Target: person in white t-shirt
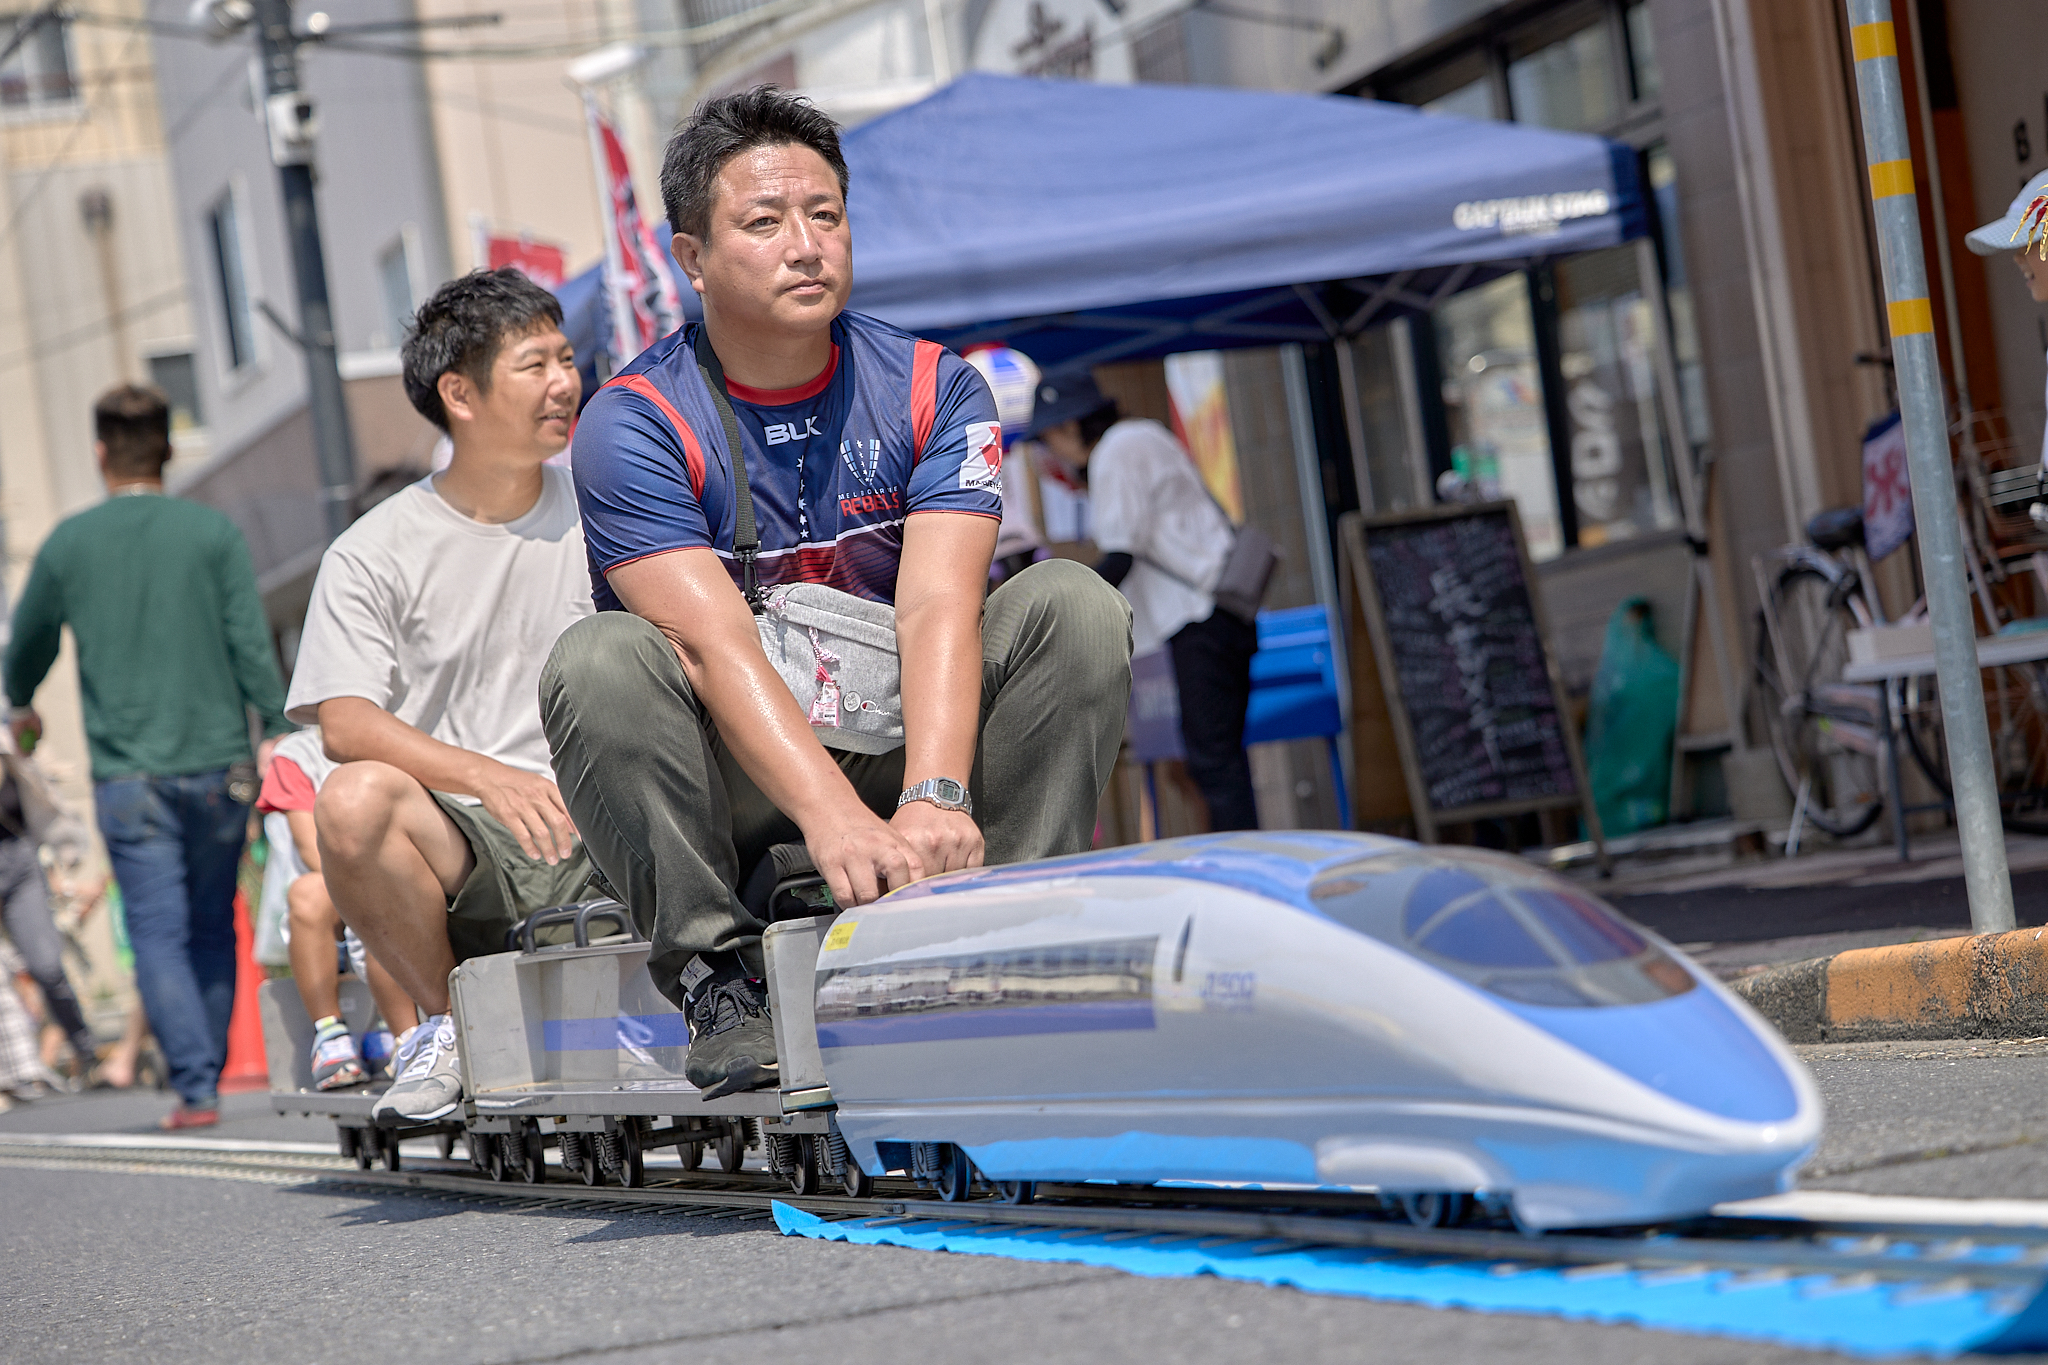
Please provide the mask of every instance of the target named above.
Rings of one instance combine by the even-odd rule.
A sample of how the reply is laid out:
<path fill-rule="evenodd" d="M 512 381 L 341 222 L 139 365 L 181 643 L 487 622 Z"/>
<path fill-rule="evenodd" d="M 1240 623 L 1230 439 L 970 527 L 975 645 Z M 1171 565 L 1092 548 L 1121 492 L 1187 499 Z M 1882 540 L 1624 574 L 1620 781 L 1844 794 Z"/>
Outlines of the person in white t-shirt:
<path fill-rule="evenodd" d="M 557 635 L 593 611 L 584 543 L 570 474 L 545 462 L 566 447 L 581 384 L 555 297 L 513 270 L 475 271 L 444 286 L 422 306 L 402 348 L 404 383 L 414 407 L 450 435 L 450 465 L 387 499 L 334 541 L 321 561 L 287 703 L 288 716 L 320 727 L 336 768 L 320 787 L 315 817 L 326 887 L 344 921 L 429 1018 L 399 1042 L 395 1082 L 372 1109 L 379 1122 L 431 1121 L 455 1112 L 462 1095 L 446 977 L 460 959 L 502 950 L 506 930 L 535 909 L 575 900 L 589 880 L 589 865 L 554 780 L 538 706 L 539 674 Z"/>
<path fill-rule="evenodd" d="M 1233 544 L 1234 528 L 1184 447 L 1165 427 L 1150 419 L 1125 419 L 1084 370 L 1046 376 L 1039 387 L 1028 434 L 1082 477 L 1088 487 L 1093 538 L 1103 557 L 1097 568 L 1132 604 L 1134 655 L 1170 647 L 1175 671 L 1186 768 L 1205 798 L 1213 831 L 1256 829 L 1259 821 L 1243 737 L 1250 690 L 1250 660 L 1257 647 L 1255 626 L 1217 606 L 1212 593 Z"/>

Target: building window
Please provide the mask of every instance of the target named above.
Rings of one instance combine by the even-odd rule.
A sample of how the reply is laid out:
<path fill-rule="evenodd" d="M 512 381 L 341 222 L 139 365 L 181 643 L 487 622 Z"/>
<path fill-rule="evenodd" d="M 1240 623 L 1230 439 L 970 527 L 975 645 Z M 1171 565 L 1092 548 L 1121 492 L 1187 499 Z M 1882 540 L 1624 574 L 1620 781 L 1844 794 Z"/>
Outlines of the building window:
<path fill-rule="evenodd" d="M 1596 18 L 1571 33 L 1509 60 L 1507 67 L 1509 93 L 1516 121 L 1575 131 L 1590 131 L 1611 123 L 1620 111 L 1613 45 L 1605 23 Z"/>
<path fill-rule="evenodd" d="M 1626 7 L 1624 21 L 1629 54 L 1634 99 L 1641 104 L 1657 101 L 1661 95 L 1661 77 L 1656 58 L 1650 7 L 1646 0 L 1637 0 Z"/>
<path fill-rule="evenodd" d="M 222 195 L 208 213 L 208 238 L 213 254 L 228 371 L 240 371 L 256 359 L 254 320 L 243 251 L 243 234 L 237 197 L 232 190 Z"/>
<path fill-rule="evenodd" d="M 1433 99 L 1423 102 L 1419 107 L 1428 113 L 1445 114 L 1481 120 L 1494 118 L 1493 100 L 1490 82 L 1482 78 L 1468 83 Z"/>
<path fill-rule="evenodd" d="M 0 65 L 0 107 L 19 108 L 69 102 L 78 96 L 70 57 L 69 22 L 45 14 L 19 48 Z M 29 15 L 19 13 L 0 17 L 0 34 L 13 35 Z"/>
<path fill-rule="evenodd" d="M 409 227 L 398 239 L 390 244 L 378 257 L 378 273 L 384 308 L 384 341 L 387 346 L 399 345 L 417 309 L 413 242 L 414 234 Z"/>
<path fill-rule="evenodd" d="M 1132 60 L 1137 81 L 1152 83 L 1190 84 L 1191 76 L 1185 33 L 1186 17 L 1176 12 L 1139 31 L 1131 41 Z"/>
<path fill-rule="evenodd" d="M 149 357 L 150 383 L 164 392 L 170 404 L 173 434 L 177 435 L 198 430 L 204 426 L 194 355 L 190 351 Z"/>

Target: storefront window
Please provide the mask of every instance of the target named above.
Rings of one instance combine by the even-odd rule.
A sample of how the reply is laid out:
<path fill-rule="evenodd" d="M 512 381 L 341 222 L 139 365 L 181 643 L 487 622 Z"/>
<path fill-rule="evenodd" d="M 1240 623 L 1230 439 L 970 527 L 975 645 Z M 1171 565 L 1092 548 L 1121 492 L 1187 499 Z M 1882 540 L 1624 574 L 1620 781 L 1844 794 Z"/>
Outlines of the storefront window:
<path fill-rule="evenodd" d="M 1596 19 L 1571 34 L 1507 63 L 1507 77 L 1515 120 L 1573 131 L 1591 130 L 1608 124 L 1619 114 L 1613 46 L 1605 23 Z"/>
<path fill-rule="evenodd" d="M 1540 561 L 1556 557 L 1564 548 L 1527 278 L 1516 273 L 1460 294 L 1437 307 L 1433 314 L 1454 469 L 1476 484 L 1482 495 L 1511 497 L 1517 504 L 1531 558 Z"/>
<path fill-rule="evenodd" d="M 1694 301 L 1679 228 L 1676 170 L 1667 146 L 1659 142 L 1644 154 L 1645 175 L 1656 203 L 1659 241 L 1663 254 L 1667 308 L 1670 320 L 1674 362 L 1688 441 L 1694 445 L 1704 445 L 1710 435 L 1701 350 Z"/>
<path fill-rule="evenodd" d="M 1656 335 L 1651 303 L 1642 292 L 1636 249 L 1622 247 L 1572 256 L 1556 265 L 1560 365 L 1570 434 L 1569 470 L 1580 545 L 1590 547 L 1676 525 L 1679 518 L 1670 484 L 1670 467 L 1658 406 L 1655 370 Z"/>

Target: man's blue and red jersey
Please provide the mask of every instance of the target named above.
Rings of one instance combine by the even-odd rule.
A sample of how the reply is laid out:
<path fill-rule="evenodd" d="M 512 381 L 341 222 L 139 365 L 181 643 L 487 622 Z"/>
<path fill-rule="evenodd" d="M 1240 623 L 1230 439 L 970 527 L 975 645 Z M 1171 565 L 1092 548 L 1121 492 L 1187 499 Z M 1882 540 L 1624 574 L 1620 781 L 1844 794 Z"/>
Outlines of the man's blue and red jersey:
<path fill-rule="evenodd" d="M 768 391 L 727 384 L 742 438 L 759 540 L 758 575 L 763 587 L 795 582 L 819 583 L 884 604 L 893 604 L 906 516 L 923 511 L 963 512 L 1000 520 L 1001 431 L 992 395 L 979 373 L 956 354 L 869 317 L 845 311 L 832 323 L 833 360 L 818 378 L 799 389 Z M 656 343 L 594 396 L 576 427 L 572 462 L 598 609 L 622 609 L 604 575 L 623 564 L 674 549 L 708 546 L 718 552 L 737 583 L 733 473 L 721 419 L 696 362 L 694 324 Z"/>

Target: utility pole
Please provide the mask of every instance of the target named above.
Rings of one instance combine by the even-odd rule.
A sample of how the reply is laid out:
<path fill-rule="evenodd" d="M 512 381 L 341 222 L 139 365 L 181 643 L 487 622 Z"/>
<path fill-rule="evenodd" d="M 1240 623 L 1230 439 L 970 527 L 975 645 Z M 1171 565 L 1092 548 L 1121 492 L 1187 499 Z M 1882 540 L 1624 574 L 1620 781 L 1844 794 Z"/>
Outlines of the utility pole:
<path fill-rule="evenodd" d="M 349 526 L 356 489 L 353 442 L 340 373 L 316 202 L 313 151 L 318 129 L 313 100 L 300 89 L 298 49 L 303 38 L 292 30 L 291 0 L 197 0 L 192 19 L 222 38 L 254 26 L 265 96 L 264 115 L 272 162 L 277 166 L 299 308 L 299 332 L 290 335 L 304 354 L 308 384 L 308 405 L 315 446 L 325 522 L 330 540 Z"/>
<path fill-rule="evenodd" d="M 2010 931 L 2015 917 L 1975 639 L 1975 629 L 1949 444 L 1946 403 L 1935 342 L 1890 0 L 1847 0 L 1871 187 L 1881 247 L 1894 364 L 1906 440 L 1917 536 L 1934 640 L 1936 668 L 1972 928 L 1979 933 Z"/>

